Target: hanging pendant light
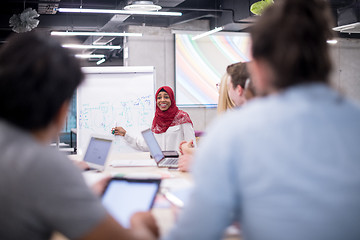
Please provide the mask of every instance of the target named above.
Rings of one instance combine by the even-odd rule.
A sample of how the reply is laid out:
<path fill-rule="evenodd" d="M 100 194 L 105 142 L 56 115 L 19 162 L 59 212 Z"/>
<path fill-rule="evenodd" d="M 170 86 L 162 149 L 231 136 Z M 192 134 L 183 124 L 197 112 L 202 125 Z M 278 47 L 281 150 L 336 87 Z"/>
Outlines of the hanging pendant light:
<path fill-rule="evenodd" d="M 162 9 L 162 7 L 158 5 L 154 4 L 154 2 L 152 1 L 133 1 L 132 3 L 124 7 L 124 10 L 139 11 L 157 11 Z"/>

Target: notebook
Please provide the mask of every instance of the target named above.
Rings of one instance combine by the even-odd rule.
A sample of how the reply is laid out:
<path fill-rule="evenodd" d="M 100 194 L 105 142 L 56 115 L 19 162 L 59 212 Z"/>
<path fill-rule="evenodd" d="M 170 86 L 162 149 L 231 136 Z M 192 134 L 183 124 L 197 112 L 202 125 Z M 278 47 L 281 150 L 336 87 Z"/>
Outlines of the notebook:
<path fill-rule="evenodd" d="M 110 165 L 113 167 L 155 167 L 158 165 L 151 159 L 130 159 L 132 160 L 127 159 L 124 159 L 120 160 L 113 160 Z"/>
<path fill-rule="evenodd" d="M 112 141 L 113 140 L 102 137 L 96 137 L 92 136 L 89 142 L 86 153 L 83 160 L 88 164 L 90 168 L 89 170 L 94 170 L 103 171 L 105 168 L 106 161 L 109 153 L 112 142 Z"/>

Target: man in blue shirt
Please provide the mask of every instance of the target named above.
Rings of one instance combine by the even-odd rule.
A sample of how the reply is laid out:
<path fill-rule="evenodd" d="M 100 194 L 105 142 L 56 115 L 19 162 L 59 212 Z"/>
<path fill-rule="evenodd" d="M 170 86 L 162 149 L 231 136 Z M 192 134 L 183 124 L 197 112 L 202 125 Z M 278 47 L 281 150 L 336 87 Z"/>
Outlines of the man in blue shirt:
<path fill-rule="evenodd" d="M 263 14 L 251 31 L 253 60 L 250 64 L 250 72 L 258 94 L 265 97 L 252 101 L 241 109 L 227 114 L 209 128 L 209 133 L 196 153 L 193 171 L 195 187 L 176 225 L 165 239 L 221 239 L 225 229 L 235 221 L 240 222 L 244 239 L 305 240 L 360 239 L 360 109 L 328 86 L 328 77 L 331 70 L 331 63 L 326 40 L 331 37 L 331 14 L 325 0 L 285 0 L 278 1 Z"/>

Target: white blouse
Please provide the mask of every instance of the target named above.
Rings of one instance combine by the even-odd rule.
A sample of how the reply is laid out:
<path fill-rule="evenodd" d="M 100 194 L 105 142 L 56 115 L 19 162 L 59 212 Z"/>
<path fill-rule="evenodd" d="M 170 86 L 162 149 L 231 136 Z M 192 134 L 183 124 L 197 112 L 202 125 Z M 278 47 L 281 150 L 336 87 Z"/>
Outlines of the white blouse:
<path fill-rule="evenodd" d="M 158 134 L 154 133 L 154 135 L 160 146 L 163 151 L 168 151 L 172 150 L 175 151 L 179 151 L 179 146 L 182 141 L 188 141 L 193 140 L 195 147 L 196 145 L 195 132 L 191 123 L 186 123 L 178 125 L 169 127 L 165 133 Z M 134 148 L 143 151 L 149 151 L 147 146 L 143 137 L 133 137 L 127 133 L 126 133 L 124 137 L 128 144 Z"/>

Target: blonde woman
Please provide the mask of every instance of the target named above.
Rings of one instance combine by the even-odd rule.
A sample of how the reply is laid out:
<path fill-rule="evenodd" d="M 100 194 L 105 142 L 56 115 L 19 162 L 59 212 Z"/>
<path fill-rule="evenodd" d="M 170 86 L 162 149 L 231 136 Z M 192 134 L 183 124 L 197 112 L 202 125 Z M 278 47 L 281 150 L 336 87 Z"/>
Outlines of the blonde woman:
<path fill-rule="evenodd" d="M 230 99 L 228 92 L 228 78 L 230 77 L 229 74 L 225 73 L 221 79 L 221 81 L 219 85 L 219 94 L 218 105 L 217 110 L 218 114 L 223 113 L 229 109 L 233 108 L 235 106 L 234 102 Z"/>
<path fill-rule="evenodd" d="M 219 87 L 219 98 L 217 111 L 219 115 L 220 114 L 226 112 L 226 111 L 235 107 L 238 107 L 246 103 L 247 101 L 255 96 L 255 92 L 247 69 L 247 63 L 243 62 L 239 62 L 227 66 L 226 72 L 222 78 Z M 180 144 L 179 148 L 181 154 L 179 161 L 179 170 L 185 172 L 189 171 L 189 169 L 192 163 L 193 156 L 194 150 L 195 152 L 193 141 L 185 142 L 185 141 Z"/>

